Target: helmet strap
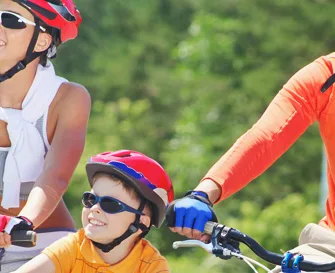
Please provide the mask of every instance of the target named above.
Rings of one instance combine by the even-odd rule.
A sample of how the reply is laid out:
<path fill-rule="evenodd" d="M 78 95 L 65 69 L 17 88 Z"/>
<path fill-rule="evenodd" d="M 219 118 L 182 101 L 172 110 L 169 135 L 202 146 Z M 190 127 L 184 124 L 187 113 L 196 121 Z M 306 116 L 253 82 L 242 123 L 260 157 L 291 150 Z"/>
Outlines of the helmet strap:
<path fill-rule="evenodd" d="M 144 225 L 145 224 L 140 223 L 140 216 L 142 215 L 136 214 L 136 216 L 135 221 L 131 224 L 129 226 L 126 232 L 122 235 L 111 242 L 107 244 L 103 244 L 93 241 L 92 242 L 94 245 L 105 253 L 107 253 L 133 234 L 136 233 L 141 228 L 142 232 L 140 236 L 142 238 L 149 232 L 150 226 L 149 228 Z M 140 207 L 137 209 L 142 212 L 145 206 L 146 202 L 145 200 L 141 200 Z"/>
<path fill-rule="evenodd" d="M 34 50 L 40 31 L 40 25 L 39 20 L 38 18 L 34 16 L 35 18 L 35 22 L 36 26 L 35 26 L 33 35 L 27 50 L 25 59 L 20 61 L 10 69 L 6 72 L 4 74 L 0 74 L 0 83 L 8 79 L 12 78 L 15 74 L 24 69 L 25 69 L 28 64 L 44 53 L 45 52 L 34 52 Z"/>

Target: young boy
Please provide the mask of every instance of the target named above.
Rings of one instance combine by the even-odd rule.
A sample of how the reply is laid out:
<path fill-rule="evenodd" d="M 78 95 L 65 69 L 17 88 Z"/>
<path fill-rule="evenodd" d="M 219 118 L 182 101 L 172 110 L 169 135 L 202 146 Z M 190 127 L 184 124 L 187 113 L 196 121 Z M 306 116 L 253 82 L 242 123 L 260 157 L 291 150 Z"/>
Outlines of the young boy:
<path fill-rule="evenodd" d="M 83 228 L 77 232 L 57 241 L 47 248 L 39 255 L 18 269 L 16 273 L 38 272 L 49 273 L 79 273 L 84 272 L 88 273 L 99 272 L 128 273 L 162 273 L 170 272 L 166 259 L 143 237 L 147 234 L 151 226 L 159 227 L 164 220 L 167 204 L 173 200 L 173 187 L 167 174 L 157 162 L 143 154 L 135 151 L 123 150 L 115 152 L 107 152 L 91 157 L 86 167 L 89 182 L 92 188 L 90 192 L 84 192 L 82 199 L 83 206 L 82 219 Z"/>

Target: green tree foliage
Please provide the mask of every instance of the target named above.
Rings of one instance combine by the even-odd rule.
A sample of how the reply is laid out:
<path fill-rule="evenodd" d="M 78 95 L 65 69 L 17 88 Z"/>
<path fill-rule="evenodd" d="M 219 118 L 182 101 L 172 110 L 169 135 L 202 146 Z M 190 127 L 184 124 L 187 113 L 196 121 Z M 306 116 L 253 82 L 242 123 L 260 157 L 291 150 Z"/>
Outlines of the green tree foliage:
<path fill-rule="evenodd" d="M 85 172 L 85 162 L 89 156 L 106 150 L 125 149 L 135 149 L 154 157 L 166 167 L 173 181 L 177 198 L 196 186 L 201 178 L 216 160 L 233 144 L 235 140 L 255 123 L 271 100 L 293 73 L 319 56 L 331 53 L 335 39 L 331 29 L 335 7 L 330 0 L 315 1 L 307 0 L 228 0 L 224 1 L 156 0 L 102 1 L 76 0 L 84 19 L 78 39 L 63 46 L 55 63 L 61 75 L 85 85 L 90 92 L 93 100 L 92 111 L 84 154 L 65 197 L 79 228 L 81 207 L 80 200 L 81 193 L 88 188 Z M 317 209 L 322 145 L 316 124 L 310 127 L 285 155 L 245 189 L 215 207 L 221 221 L 254 237 L 263 245 L 273 251 L 286 250 L 296 246 L 299 232 L 307 222 L 318 222 L 321 216 Z M 225 272 L 248 271 L 247 267 L 239 260 L 226 262 L 212 257 L 201 250 L 172 250 L 172 241 L 185 239 L 170 232 L 165 226 L 160 230 L 153 230 L 149 237 L 168 259 L 173 272 Z M 253 255 L 243 248 L 244 253 Z"/>

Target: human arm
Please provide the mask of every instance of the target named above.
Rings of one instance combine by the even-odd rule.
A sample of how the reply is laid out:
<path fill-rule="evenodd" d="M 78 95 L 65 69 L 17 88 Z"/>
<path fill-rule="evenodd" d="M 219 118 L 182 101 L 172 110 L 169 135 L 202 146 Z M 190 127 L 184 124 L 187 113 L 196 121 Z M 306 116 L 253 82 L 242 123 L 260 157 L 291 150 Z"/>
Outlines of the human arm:
<path fill-rule="evenodd" d="M 305 131 L 309 125 L 319 118 L 326 108 L 329 100 L 330 92 L 321 93 L 320 89 L 332 73 L 331 65 L 328 57 L 323 57 L 308 65 L 294 75 L 272 101 L 267 109 L 255 125 L 241 137 L 234 144 L 208 172 L 195 190 L 200 190 L 208 194 L 209 198 L 212 202 L 217 202 L 226 198 L 241 189 L 251 181 L 262 173 L 276 161 Z M 210 219 L 211 215 L 203 219 L 202 223 L 197 230 L 193 229 L 192 223 L 199 219 L 199 213 L 195 210 L 195 206 L 200 206 L 198 202 L 194 202 L 193 206 L 186 207 L 177 202 L 175 210 L 177 223 L 178 217 L 186 218 L 193 210 L 194 221 L 186 225 L 184 220 L 172 230 L 188 237 L 199 238 L 206 222 Z M 178 216 L 178 211 L 182 211 L 181 216 Z M 204 203 L 200 207 L 205 208 Z"/>
<path fill-rule="evenodd" d="M 204 177 L 201 181 L 211 180 L 221 187 L 221 192 L 220 197 L 217 201 L 225 199 L 241 189 L 254 179 L 260 175 L 272 165 L 306 130 L 310 125 L 320 118 L 327 108 L 331 92 L 322 93 L 321 88 L 332 73 L 331 63 L 328 57 L 322 57 L 301 69 L 289 80 L 274 98 L 264 113 L 254 126 L 238 139 L 235 143 L 213 166 Z"/>
<path fill-rule="evenodd" d="M 29 196 L 26 204 L 19 214 L 31 220 L 36 228 L 47 219 L 56 207 L 66 190 L 69 182 L 82 153 L 84 146 L 87 126 L 90 110 L 90 98 L 87 91 L 81 85 L 68 84 L 60 88 L 66 88 L 62 92 L 62 96 L 57 105 L 57 121 L 50 149 L 46 157 L 42 173 L 37 180 Z"/>
<path fill-rule="evenodd" d="M 15 271 L 15 273 L 41 273 L 39 272 L 48 273 L 70 273 L 72 269 L 75 265 L 76 257 L 78 251 L 79 233 L 75 233 L 67 236 L 58 240 L 42 251 L 42 253 L 35 257 Z"/>
<path fill-rule="evenodd" d="M 47 273 L 54 273 L 56 272 L 55 267 L 52 261 L 47 255 L 43 254 L 38 255 L 15 271 L 12 273 L 38 273 L 42 272 Z"/>

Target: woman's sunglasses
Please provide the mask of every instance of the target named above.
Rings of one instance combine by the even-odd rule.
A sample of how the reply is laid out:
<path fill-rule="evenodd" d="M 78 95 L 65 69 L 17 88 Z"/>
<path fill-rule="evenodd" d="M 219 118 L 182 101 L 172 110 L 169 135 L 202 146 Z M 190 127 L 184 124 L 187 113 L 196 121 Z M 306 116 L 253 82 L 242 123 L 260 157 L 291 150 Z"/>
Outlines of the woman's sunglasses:
<path fill-rule="evenodd" d="M 82 196 L 82 203 L 86 208 L 90 208 L 94 206 L 95 204 L 99 203 L 100 206 L 103 211 L 110 214 L 114 214 L 126 211 L 137 214 L 142 215 L 144 215 L 144 213 L 131 207 L 115 198 L 107 196 L 100 197 L 91 192 L 84 192 Z"/>
<path fill-rule="evenodd" d="M 4 27 L 10 29 L 23 29 L 27 27 L 27 24 L 30 25 L 36 26 L 37 25 L 33 22 L 25 18 L 18 14 L 8 11 L 0 11 L 0 24 Z M 45 32 L 46 30 L 45 28 L 40 26 L 40 29 Z"/>

